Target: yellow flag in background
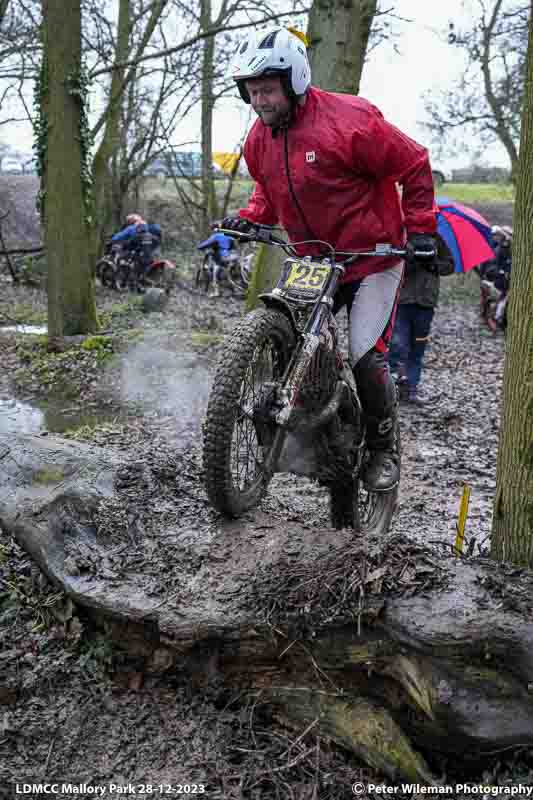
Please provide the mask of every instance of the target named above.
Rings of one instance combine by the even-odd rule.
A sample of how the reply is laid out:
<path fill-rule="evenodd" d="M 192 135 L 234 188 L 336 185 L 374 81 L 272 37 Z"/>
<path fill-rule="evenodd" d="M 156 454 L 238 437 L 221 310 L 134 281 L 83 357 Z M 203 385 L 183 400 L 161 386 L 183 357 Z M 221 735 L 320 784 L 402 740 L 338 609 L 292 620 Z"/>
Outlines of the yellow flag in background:
<path fill-rule="evenodd" d="M 213 162 L 215 162 L 222 170 L 226 174 L 231 174 L 237 163 L 239 159 L 239 155 L 235 153 L 217 152 L 213 152 L 212 155 Z"/>
<path fill-rule="evenodd" d="M 292 33 L 300 39 L 304 44 L 306 48 L 309 46 L 309 41 L 306 35 L 301 31 L 293 27 L 288 27 L 287 30 Z"/>

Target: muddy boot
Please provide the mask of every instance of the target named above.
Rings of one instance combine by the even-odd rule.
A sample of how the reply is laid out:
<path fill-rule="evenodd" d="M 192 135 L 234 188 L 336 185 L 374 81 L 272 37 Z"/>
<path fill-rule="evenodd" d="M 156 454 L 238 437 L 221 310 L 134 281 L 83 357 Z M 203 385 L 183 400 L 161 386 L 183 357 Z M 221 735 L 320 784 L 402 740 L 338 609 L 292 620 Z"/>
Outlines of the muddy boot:
<path fill-rule="evenodd" d="M 368 490 L 377 492 L 390 490 L 398 484 L 400 476 L 399 458 L 396 445 L 395 429 L 397 422 L 397 415 L 395 405 L 387 418 L 366 417 L 368 459 L 363 467 L 362 478 L 363 483 Z"/>
<path fill-rule="evenodd" d="M 363 467 L 361 478 L 365 486 L 371 491 L 388 491 L 396 486 L 400 479 L 399 458 L 396 445 L 397 403 L 396 386 L 389 372 L 385 354 L 372 350 L 359 360 L 354 369 L 354 374 L 358 387 L 366 424 L 366 442 L 369 453 L 367 460 Z"/>

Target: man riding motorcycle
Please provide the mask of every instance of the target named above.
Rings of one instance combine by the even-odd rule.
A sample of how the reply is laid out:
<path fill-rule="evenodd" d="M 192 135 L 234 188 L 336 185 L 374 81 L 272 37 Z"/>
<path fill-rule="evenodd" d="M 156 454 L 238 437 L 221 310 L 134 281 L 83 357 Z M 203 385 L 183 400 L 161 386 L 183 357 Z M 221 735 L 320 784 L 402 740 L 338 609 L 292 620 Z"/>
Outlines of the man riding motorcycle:
<path fill-rule="evenodd" d="M 213 282 L 213 293 L 217 296 L 219 291 L 218 282 L 221 276 L 223 268 L 227 264 L 230 254 L 235 251 L 235 240 L 217 230 L 219 223 L 213 223 L 211 227 L 216 231 L 213 234 L 197 246 L 198 250 L 212 249 L 214 260 L 212 280 Z"/>
<path fill-rule="evenodd" d="M 126 216 L 126 225 L 118 232 L 111 237 L 112 244 L 119 243 L 127 250 L 135 254 L 135 263 L 136 267 L 135 282 L 138 290 L 142 291 L 141 284 L 153 262 L 155 251 L 160 247 L 162 237 L 160 225 L 153 223 L 147 223 L 140 214 L 134 213 Z"/>
<path fill-rule="evenodd" d="M 244 149 L 246 163 L 256 185 L 246 208 L 223 220 L 221 227 L 246 232 L 255 224 L 283 225 L 292 242 L 313 239 L 325 240 L 341 251 L 372 249 L 379 242 L 401 247 L 407 234 L 408 248 L 433 258 L 436 249 L 433 181 L 427 151 L 386 121 L 376 107 L 360 97 L 326 92 L 311 86 L 310 69 L 303 41 L 290 31 L 279 28 L 250 35 L 240 46 L 231 72 L 243 100 L 252 106 L 259 117 L 248 135 Z M 387 354 L 404 264 L 390 259 L 361 258 L 347 268 L 335 299 L 335 312 L 346 305 L 349 315 L 349 337 L 351 361 L 366 421 L 367 443 L 370 455 L 363 474 L 364 483 L 373 491 L 387 491 L 399 483 L 399 457 L 395 447 L 396 394 L 387 363 Z M 320 255 L 320 245 L 301 245 L 301 254 Z M 396 183 L 403 187 L 401 204 Z"/>

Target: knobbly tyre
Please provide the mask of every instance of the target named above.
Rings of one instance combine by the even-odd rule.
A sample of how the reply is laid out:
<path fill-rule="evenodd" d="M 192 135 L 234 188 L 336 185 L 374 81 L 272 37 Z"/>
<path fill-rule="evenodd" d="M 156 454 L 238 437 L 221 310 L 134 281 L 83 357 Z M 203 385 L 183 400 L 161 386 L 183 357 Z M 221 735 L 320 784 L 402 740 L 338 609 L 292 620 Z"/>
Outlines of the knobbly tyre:
<path fill-rule="evenodd" d="M 377 245 L 374 251 L 336 252 L 330 244 L 316 240 L 288 244 L 273 235 L 271 227 L 257 226 L 253 235 L 223 230 L 228 235 L 281 247 L 288 255 L 275 289 L 259 296 L 265 306 L 246 315 L 227 342 L 217 367 L 209 399 L 203 431 L 203 456 L 206 490 L 212 505 L 227 516 L 237 517 L 260 502 L 277 467 L 286 438 L 289 433 L 314 446 L 316 467 L 314 477 L 329 490 L 332 525 L 337 528 L 351 527 L 358 531 L 381 533 L 388 530 L 398 494 L 398 485 L 386 492 L 367 491 L 359 477 L 366 456 L 364 420 L 352 370 L 339 351 L 337 323 L 332 313 L 333 296 L 346 265 L 361 256 L 407 257 L 408 252 L 385 244 Z M 295 245 L 321 244 L 329 254 L 318 259 L 297 256 Z M 396 429 L 396 446 L 400 452 L 399 430 Z"/>

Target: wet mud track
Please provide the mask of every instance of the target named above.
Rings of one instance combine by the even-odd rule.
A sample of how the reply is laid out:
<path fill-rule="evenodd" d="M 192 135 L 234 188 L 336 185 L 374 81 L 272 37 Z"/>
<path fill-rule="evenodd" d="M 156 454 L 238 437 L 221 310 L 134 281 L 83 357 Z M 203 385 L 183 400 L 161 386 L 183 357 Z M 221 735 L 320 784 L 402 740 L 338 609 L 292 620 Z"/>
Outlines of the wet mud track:
<path fill-rule="evenodd" d="M 0 535 L 0 635 L 2 639 L 0 691 L 0 796 L 12 796 L 11 781 L 66 780 L 102 783 L 204 784 L 208 798 L 351 797 L 350 783 L 366 773 L 353 757 L 310 738 L 292 746 L 290 760 L 286 751 L 297 738 L 279 726 L 260 702 L 252 706 L 213 681 L 195 686 L 178 671 L 172 674 L 142 674 L 134 658 L 115 652 L 107 639 L 63 599 L 52 604 L 55 592 L 16 544 Z M 488 544 L 494 491 L 504 340 L 483 330 L 474 307 L 446 304 L 437 310 L 422 385 L 429 402 L 422 407 L 402 405 L 403 474 L 399 506 L 393 522 L 394 530 L 438 548 L 452 545 L 462 485 L 468 482 L 472 492 L 466 539 L 477 549 Z M 132 460 L 149 445 L 163 444 L 190 462 L 193 497 L 181 496 L 178 509 L 194 526 L 207 527 L 216 536 L 217 517 L 208 506 L 200 481 L 199 435 L 206 394 L 214 362 L 222 347 L 219 334 L 229 331 L 239 318 L 240 306 L 218 308 L 215 302 L 196 298 L 174 298 L 164 314 L 145 318 L 145 341 L 131 346 L 118 379 L 109 384 L 113 396 L 137 409 L 123 424 L 86 434 L 90 441 L 115 447 Z M 308 479 L 284 474 L 276 476 L 258 513 L 263 520 L 267 514 L 272 524 L 269 536 L 295 522 L 314 528 L 328 525 L 327 494 Z M 177 381 L 176 364 L 188 374 L 186 402 L 176 403 Z M 208 330 L 216 335 L 200 348 L 189 348 L 191 332 Z M 157 563 L 157 581 L 164 585 L 164 559 Z M 165 341 L 158 357 L 150 359 L 158 341 Z M 313 756 L 305 754 L 305 746 L 314 745 Z"/>

